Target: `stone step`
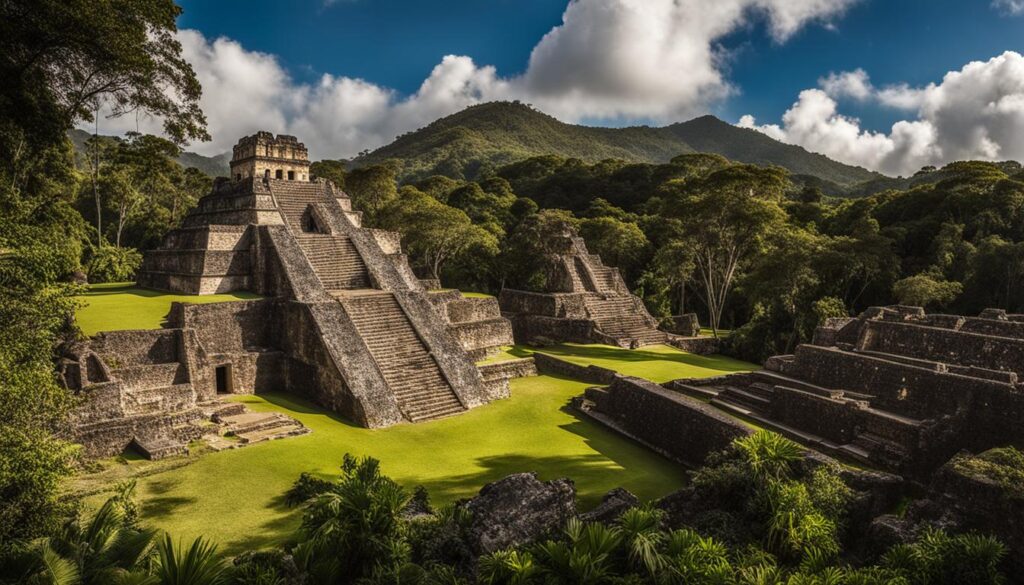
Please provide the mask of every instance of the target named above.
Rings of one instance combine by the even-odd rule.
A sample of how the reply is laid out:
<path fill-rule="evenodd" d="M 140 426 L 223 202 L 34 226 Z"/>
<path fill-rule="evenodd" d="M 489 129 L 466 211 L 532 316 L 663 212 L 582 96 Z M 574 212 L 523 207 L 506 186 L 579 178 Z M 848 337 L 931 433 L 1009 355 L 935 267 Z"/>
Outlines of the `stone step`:
<path fill-rule="evenodd" d="M 382 372 L 404 415 L 413 422 L 449 415 L 464 409 L 445 378 L 435 360 L 424 345 L 394 295 L 387 292 L 349 297 L 340 299 Z"/>
<path fill-rule="evenodd" d="M 278 425 L 236 434 L 236 436 L 241 444 L 248 445 L 263 441 L 309 434 L 310 430 L 294 420 L 289 423 L 284 422 Z"/>
<path fill-rule="evenodd" d="M 671 384 L 671 389 L 681 393 L 701 400 L 708 401 L 717 397 L 721 391 L 721 387 L 711 386 L 701 386 L 682 384 L 674 380 Z"/>
<path fill-rule="evenodd" d="M 238 436 L 244 434 L 277 427 L 284 425 L 299 424 L 295 420 L 282 414 L 274 412 L 263 413 L 255 412 L 245 412 L 245 413 L 223 417 L 222 421 L 226 426 L 226 432 Z"/>
<path fill-rule="evenodd" d="M 135 437 L 134 444 L 144 457 L 150 460 L 157 460 L 172 456 L 187 454 L 188 450 L 187 443 L 172 437 L 160 436 L 154 437 Z"/>
<path fill-rule="evenodd" d="M 734 386 L 726 386 L 718 395 L 717 399 L 720 400 L 734 403 L 755 411 L 760 411 L 767 410 L 770 406 L 770 400 Z"/>
<path fill-rule="evenodd" d="M 300 234 L 296 239 L 321 282 L 329 290 L 357 289 L 370 288 L 370 280 L 368 271 L 362 258 L 355 246 L 347 236 L 338 236 L 326 234 Z"/>

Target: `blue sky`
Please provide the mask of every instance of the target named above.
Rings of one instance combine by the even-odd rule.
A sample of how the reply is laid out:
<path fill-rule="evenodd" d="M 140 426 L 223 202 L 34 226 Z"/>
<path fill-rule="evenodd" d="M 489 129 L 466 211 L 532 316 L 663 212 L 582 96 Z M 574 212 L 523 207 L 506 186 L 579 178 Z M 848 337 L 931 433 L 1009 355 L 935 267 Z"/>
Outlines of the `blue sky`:
<path fill-rule="evenodd" d="M 184 10 L 179 27 L 197 29 L 209 37 L 227 36 L 239 41 L 248 49 L 275 54 L 296 79 L 312 80 L 324 73 L 363 78 L 407 94 L 414 92 L 444 55 L 469 55 L 479 64 L 494 65 L 503 76 L 522 74 L 531 51 L 544 34 L 559 24 L 567 2 L 560 0 L 342 0 L 325 7 L 323 0 L 274 1 L 270 0 L 179 0 Z M 741 93 L 711 108 L 712 113 L 734 122 L 747 113 L 761 119 L 777 119 L 792 104 L 799 90 L 814 86 L 819 78 L 830 72 L 864 68 L 877 84 L 905 82 L 915 86 L 939 81 L 946 72 L 973 60 L 986 60 L 1009 49 L 1024 53 L 1024 17 L 1006 17 L 987 0 L 867 0 L 854 5 L 844 16 L 835 20 L 833 30 L 811 24 L 785 43 L 774 42 L 760 22 L 731 34 L 721 42 L 734 52 L 728 65 L 729 76 Z M 885 130 L 899 114 L 877 108 L 855 108 L 867 128 Z"/>
<path fill-rule="evenodd" d="M 960 158 L 1024 158 L 1024 0 L 415 0 L 292 0 L 179 0 L 185 11 L 179 21 L 183 45 L 204 86 L 204 103 L 215 140 L 194 147 L 204 153 L 221 152 L 242 133 L 261 128 L 300 134 L 316 156 L 340 157 L 385 144 L 397 136 L 472 104 L 497 99 L 522 99 L 565 121 L 600 125 L 665 124 L 708 113 L 843 161 L 895 175 Z M 832 73 L 843 83 L 821 83 Z"/>

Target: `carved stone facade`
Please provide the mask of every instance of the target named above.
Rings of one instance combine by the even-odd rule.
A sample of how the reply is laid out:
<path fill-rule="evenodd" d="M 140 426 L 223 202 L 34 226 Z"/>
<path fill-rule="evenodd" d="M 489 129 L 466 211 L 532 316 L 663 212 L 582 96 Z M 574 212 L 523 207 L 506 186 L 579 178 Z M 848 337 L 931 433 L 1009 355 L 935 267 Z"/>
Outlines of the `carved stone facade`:
<path fill-rule="evenodd" d="M 646 345 L 672 343 L 683 337 L 659 330 L 657 320 L 650 315 L 639 298 L 631 294 L 617 269 L 604 265 L 600 257 L 589 252 L 582 238 L 566 226 L 565 231 L 546 246 L 557 253 L 547 275 L 547 291 L 533 292 L 510 289 L 503 289 L 498 297 L 502 314 L 511 321 L 516 341 L 524 343 L 574 342 L 585 343 L 602 343 L 628 348 Z M 712 353 L 717 350 L 717 343 L 686 344 L 686 348 Z M 686 336 L 695 338 L 699 330 L 694 316 L 679 320 L 690 326 Z"/>
<path fill-rule="evenodd" d="M 205 305 L 176 305 L 165 330 L 106 333 L 76 349 L 65 367 L 67 385 L 85 396 L 77 437 L 95 454 L 113 454 L 141 437 L 158 435 L 180 445 L 191 438 L 179 418 L 199 419 L 198 408 L 219 394 L 284 390 L 303 395 L 365 427 L 379 427 L 452 415 L 508 395 L 508 378 L 531 372 L 529 365 L 488 368 L 485 377 L 474 363 L 512 340 L 510 324 L 500 316 L 495 299 L 465 299 L 456 291 L 430 294 L 415 276 L 399 246 L 399 234 L 364 228 L 347 195 L 329 182 L 258 176 L 265 165 L 289 162 L 306 177 L 309 165 L 304 146 L 291 137 L 261 133 L 239 140 L 231 166 L 235 180 L 220 179 L 161 247 L 146 254 L 137 281 L 143 287 L 199 295 L 248 289 L 265 296 L 266 300 Z M 114 363 L 123 352 L 115 346 L 143 352 L 126 368 Z"/>
<path fill-rule="evenodd" d="M 293 136 L 279 134 L 275 137 L 272 133 L 261 131 L 254 135 L 242 138 L 233 148 L 233 154 L 230 166 L 231 177 L 237 181 L 253 177 L 284 180 L 305 181 L 309 180 L 309 164 L 307 148 Z"/>

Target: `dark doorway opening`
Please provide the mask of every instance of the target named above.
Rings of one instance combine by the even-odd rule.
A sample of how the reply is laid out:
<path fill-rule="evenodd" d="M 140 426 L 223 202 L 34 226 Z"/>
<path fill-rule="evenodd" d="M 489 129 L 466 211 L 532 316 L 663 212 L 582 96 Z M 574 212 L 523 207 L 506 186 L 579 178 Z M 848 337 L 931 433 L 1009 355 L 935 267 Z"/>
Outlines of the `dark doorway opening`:
<path fill-rule="evenodd" d="M 226 394 L 232 392 L 231 365 L 223 365 L 215 367 L 216 387 L 216 392 L 219 394 Z"/>
<path fill-rule="evenodd" d="M 288 171 L 287 177 L 288 175 L 288 180 L 295 180 L 295 172 L 293 171 Z"/>
<path fill-rule="evenodd" d="M 283 177 L 283 171 L 279 169 L 275 171 L 275 178 L 278 179 L 282 179 Z"/>

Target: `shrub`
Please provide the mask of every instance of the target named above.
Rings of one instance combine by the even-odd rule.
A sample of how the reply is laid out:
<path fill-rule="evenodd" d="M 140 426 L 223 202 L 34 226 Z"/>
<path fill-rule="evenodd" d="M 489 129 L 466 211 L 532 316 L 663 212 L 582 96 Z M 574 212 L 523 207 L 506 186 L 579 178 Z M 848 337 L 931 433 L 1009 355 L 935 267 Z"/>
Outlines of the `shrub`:
<path fill-rule="evenodd" d="M 294 482 L 292 486 L 285 494 L 285 502 L 287 506 L 292 507 L 302 504 L 308 501 L 312 498 L 329 491 L 334 484 L 330 481 L 321 479 L 314 476 L 307 472 L 303 472 L 298 479 Z"/>
<path fill-rule="evenodd" d="M 88 278 L 90 283 L 122 282 L 134 280 L 137 271 L 142 261 L 142 254 L 134 248 L 108 246 L 104 246 L 95 250 L 92 257 L 87 266 Z"/>

